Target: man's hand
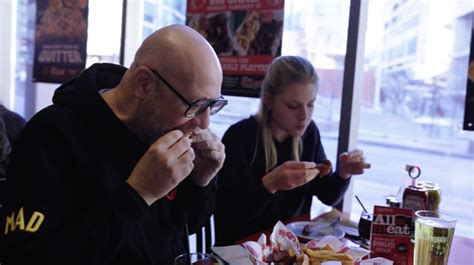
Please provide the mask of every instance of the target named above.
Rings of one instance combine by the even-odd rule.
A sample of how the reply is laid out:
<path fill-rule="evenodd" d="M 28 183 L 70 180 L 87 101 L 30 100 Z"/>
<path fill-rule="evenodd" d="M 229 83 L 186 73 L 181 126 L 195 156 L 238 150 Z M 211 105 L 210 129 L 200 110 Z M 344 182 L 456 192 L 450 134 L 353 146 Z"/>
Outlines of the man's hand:
<path fill-rule="evenodd" d="M 176 187 L 179 183 L 187 177 L 194 168 L 193 162 L 195 155 L 189 137 L 185 136 L 181 130 L 174 130 L 161 137 L 154 143 L 151 146 L 139 161 L 135 167 L 127 181 L 127 183 L 131 186 L 138 192 L 148 205 L 163 197 Z"/>
<path fill-rule="evenodd" d="M 343 179 L 347 179 L 353 175 L 363 174 L 364 170 L 370 168 L 371 166 L 370 164 L 365 162 L 365 158 L 363 155 L 363 150 L 356 150 L 358 149 L 343 153 L 339 157 L 339 174 Z"/>
<path fill-rule="evenodd" d="M 274 193 L 279 190 L 291 190 L 295 188 L 303 185 L 307 183 L 316 177 L 319 173 L 319 171 L 316 167 L 316 163 L 312 162 L 306 162 L 288 161 L 276 167 L 262 178 L 262 182 L 264 186 L 270 193 Z"/>
<path fill-rule="evenodd" d="M 208 129 L 195 131 L 191 136 L 192 146 L 196 155 L 194 162 L 194 169 L 191 174 L 191 176 L 195 184 L 202 187 L 206 186 L 216 175 L 223 165 L 225 158 L 225 147 L 218 137 Z"/>

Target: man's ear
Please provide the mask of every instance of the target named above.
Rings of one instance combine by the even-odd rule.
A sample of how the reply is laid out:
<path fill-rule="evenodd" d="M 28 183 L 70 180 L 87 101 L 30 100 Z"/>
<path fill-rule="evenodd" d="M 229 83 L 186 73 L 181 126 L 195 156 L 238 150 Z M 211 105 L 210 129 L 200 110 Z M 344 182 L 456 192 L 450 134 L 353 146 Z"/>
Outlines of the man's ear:
<path fill-rule="evenodd" d="M 147 68 L 142 66 L 143 67 L 138 67 L 135 71 L 134 77 L 133 79 L 134 95 L 138 98 L 136 99 L 142 100 L 146 98 L 149 94 L 151 89 L 153 89 L 156 85 L 156 81 L 153 77 L 152 73 Z"/>

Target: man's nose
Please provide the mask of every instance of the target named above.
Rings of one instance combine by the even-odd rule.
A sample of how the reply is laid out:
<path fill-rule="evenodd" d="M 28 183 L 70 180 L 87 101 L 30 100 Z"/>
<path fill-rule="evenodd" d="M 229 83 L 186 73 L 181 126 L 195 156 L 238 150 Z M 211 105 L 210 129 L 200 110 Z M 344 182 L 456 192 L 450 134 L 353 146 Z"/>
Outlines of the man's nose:
<path fill-rule="evenodd" d="M 209 127 L 210 121 L 210 109 L 208 106 L 203 112 L 193 118 L 199 123 L 198 126 L 198 127 L 202 129 L 206 129 Z"/>

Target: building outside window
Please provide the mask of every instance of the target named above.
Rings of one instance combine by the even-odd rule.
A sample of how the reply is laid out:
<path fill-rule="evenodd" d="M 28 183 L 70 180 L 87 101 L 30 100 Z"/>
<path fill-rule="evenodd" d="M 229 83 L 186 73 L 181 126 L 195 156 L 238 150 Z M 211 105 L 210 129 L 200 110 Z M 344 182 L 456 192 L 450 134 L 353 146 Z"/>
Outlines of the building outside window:
<path fill-rule="evenodd" d="M 420 178 L 441 184 L 442 196 L 440 211 L 459 218 L 455 233 L 474 238 L 474 179 L 474 133 L 462 131 L 462 124 L 466 86 L 467 70 L 474 3 L 466 1 L 390 1 L 369 1 L 369 5 L 366 40 L 365 67 L 375 81 L 371 84 L 365 83 L 364 93 L 369 92 L 373 97 L 373 101 L 363 102 L 360 116 L 359 147 L 363 148 L 373 167 L 363 175 L 354 178 L 354 191 L 369 207 L 382 203 L 387 195 L 395 195 L 400 199 L 407 179 L 406 164 L 420 165 L 422 172 Z M 398 17 L 398 22 L 408 21 L 409 26 L 397 31 L 382 26 L 392 17 Z M 393 56 L 382 56 L 384 47 L 396 47 Z M 396 51 L 403 45 L 407 43 L 405 52 Z M 361 210 L 358 205 L 354 203 L 353 208 Z M 397 5 L 396 9 L 389 7 Z"/>

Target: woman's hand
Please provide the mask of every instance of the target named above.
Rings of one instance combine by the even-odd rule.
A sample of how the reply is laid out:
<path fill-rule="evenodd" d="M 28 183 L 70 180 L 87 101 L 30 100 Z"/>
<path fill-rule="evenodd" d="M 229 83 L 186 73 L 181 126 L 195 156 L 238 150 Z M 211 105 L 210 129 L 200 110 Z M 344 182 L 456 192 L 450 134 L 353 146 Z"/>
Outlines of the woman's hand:
<path fill-rule="evenodd" d="M 303 185 L 307 183 L 316 177 L 319 173 L 319 171 L 316 167 L 316 163 L 312 162 L 306 162 L 288 161 L 276 167 L 262 178 L 262 182 L 264 186 L 269 192 L 274 193 L 279 190 L 291 190 L 295 188 Z"/>
<path fill-rule="evenodd" d="M 339 157 L 339 169 L 338 171 L 341 178 L 346 179 L 354 175 L 364 174 L 364 169 L 367 169 L 371 167 L 371 165 L 365 162 L 365 158 L 363 155 L 363 150 L 356 149 L 349 152 L 342 153 Z"/>

